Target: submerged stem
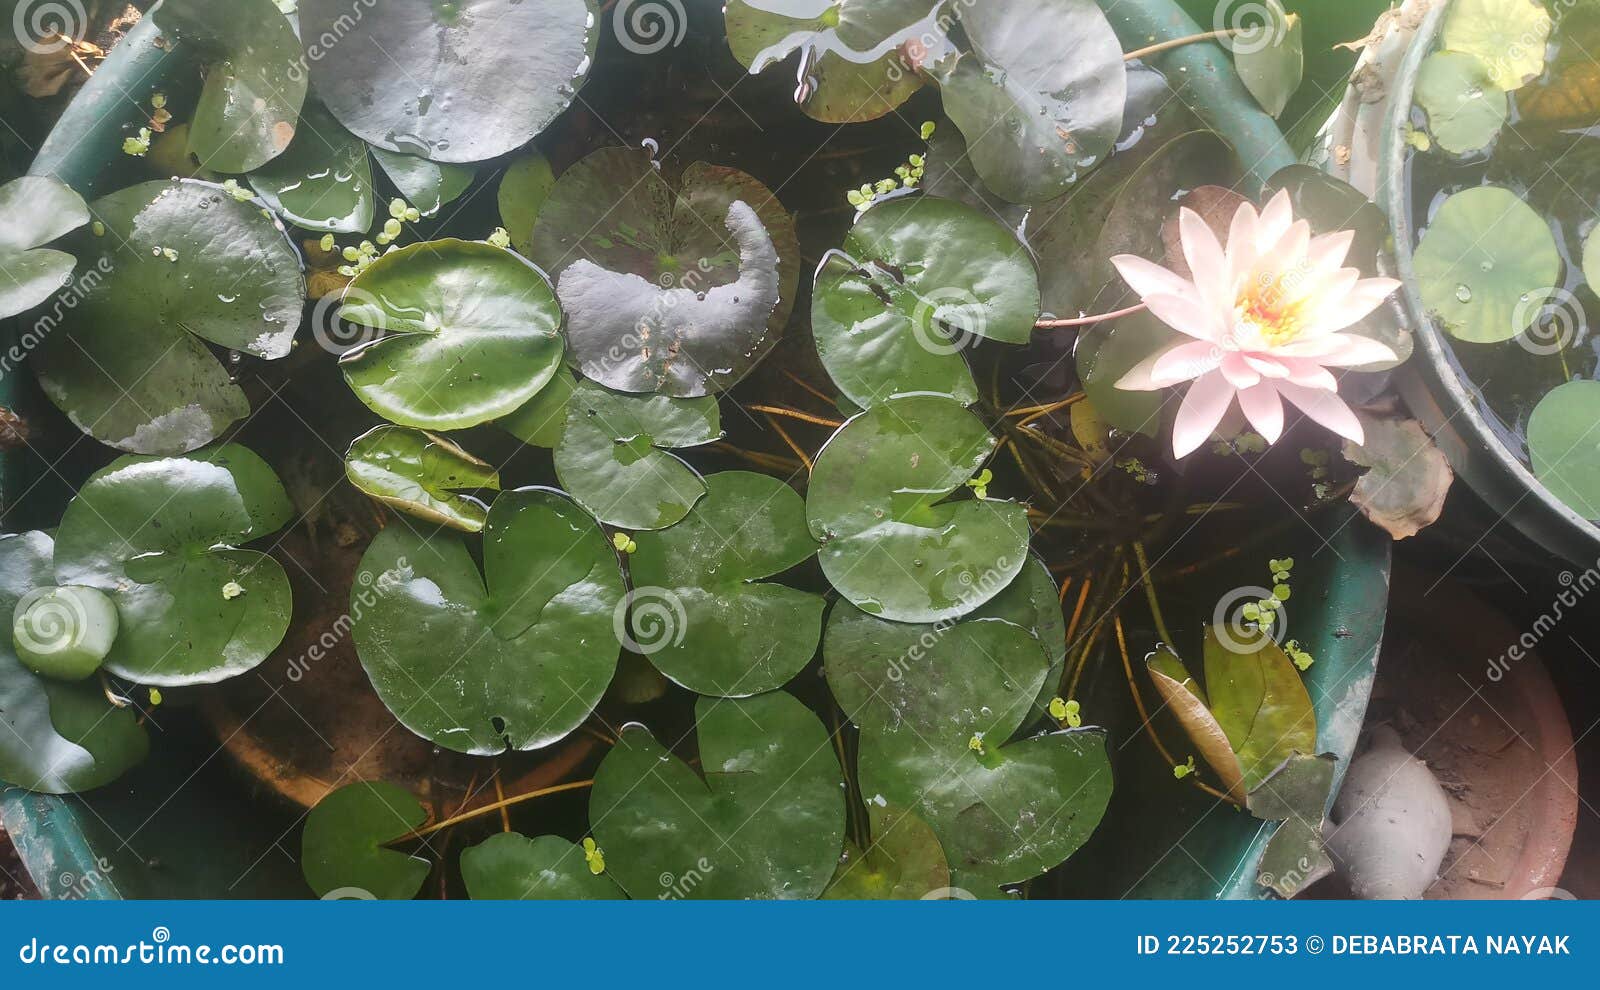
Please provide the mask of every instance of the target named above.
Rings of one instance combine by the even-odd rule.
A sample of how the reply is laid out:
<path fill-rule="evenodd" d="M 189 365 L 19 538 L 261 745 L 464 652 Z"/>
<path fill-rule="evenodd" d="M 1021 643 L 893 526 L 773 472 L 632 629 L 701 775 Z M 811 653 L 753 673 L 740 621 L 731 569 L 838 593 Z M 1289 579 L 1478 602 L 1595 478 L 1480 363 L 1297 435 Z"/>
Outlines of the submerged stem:
<path fill-rule="evenodd" d="M 479 808 L 464 812 L 398 837 L 383 844 L 392 845 L 406 841 L 423 838 L 460 823 L 498 812 L 502 809 L 536 798 L 591 787 L 595 784 L 593 778 L 550 786 L 499 800 Z"/>
<path fill-rule="evenodd" d="M 1035 329 L 1058 329 L 1089 325 L 1116 319 L 1139 312 L 1147 308 L 1145 303 L 1141 303 L 1122 309 L 1106 313 L 1067 319 L 1040 320 L 1035 323 Z"/>
<path fill-rule="evenodd" d="M 1190 44 L 1230 37 L 1253 29 L 1243 28 L 1235 28 L 1212 31 L 1168 40 L 1129 52 L 1124 55 L 1124 62 L 1147 58 L 1152 55 Z"/>

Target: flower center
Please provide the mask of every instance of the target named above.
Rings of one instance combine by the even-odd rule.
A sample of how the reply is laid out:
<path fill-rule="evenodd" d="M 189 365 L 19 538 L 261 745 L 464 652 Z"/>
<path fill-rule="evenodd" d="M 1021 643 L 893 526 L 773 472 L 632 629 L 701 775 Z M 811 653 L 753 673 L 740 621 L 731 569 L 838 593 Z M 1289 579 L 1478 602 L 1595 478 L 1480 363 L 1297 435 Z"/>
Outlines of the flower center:
<path fill-rule="evenodd" d="M 1246 291 L 1236 303 L 1235 316 L 1239 324 L 1248 328 L 1265 348 L 1277 348 L 1297 338 L 1303 328 L 1298 306 L 1286 303 L 1275 282 L 1269 283 L 1254 291 Z"/>

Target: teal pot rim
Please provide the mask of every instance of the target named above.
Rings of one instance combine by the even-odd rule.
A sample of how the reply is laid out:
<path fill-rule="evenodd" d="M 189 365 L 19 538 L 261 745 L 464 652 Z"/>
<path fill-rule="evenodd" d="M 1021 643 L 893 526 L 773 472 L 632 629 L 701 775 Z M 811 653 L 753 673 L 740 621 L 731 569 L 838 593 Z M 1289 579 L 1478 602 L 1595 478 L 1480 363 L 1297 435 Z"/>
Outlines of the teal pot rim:
<path fill-rule="evenodd" d="M 1448 342 L 1427 315 L 1414 270 L 1414 244 L 1417 227 L 1410 200 L 1405 133 L 1410 121 L 1416 77 L 1439 32 L 1449 4 L 1438 5 L 1425 16 L 1396 76 L 1380 148 L 1378 200 L 1389 217 L 1394 237 L 1397 274 L 1403 283 L 1402 298 L 1417 345 L 1413 358 L 1397 371 L 1395 381 L 1405 401 L 1445 453 L 1455 471 L 1493 511 L 1542 548 L 1576 564 L 1588 565 L 1600 558 L 1600 528 L 1555 497 L 1502 441 L 1486 418 L 1478 391 L 1458 372 Z"/>

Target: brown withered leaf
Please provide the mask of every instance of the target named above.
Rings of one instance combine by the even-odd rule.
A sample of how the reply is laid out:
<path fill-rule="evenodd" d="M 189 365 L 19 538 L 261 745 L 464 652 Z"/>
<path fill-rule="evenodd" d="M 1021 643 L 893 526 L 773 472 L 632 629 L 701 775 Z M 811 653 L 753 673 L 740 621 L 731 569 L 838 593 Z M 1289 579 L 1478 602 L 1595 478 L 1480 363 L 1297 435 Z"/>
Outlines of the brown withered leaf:
<path fill-rule="evenodd" d="M 1346 440 L 1343 445 L 1344 457 L 1358 466 L 1368 468 L 1351 493 L 1351 500 L 1370 520 L 1399 540 L 1413 535 L 1438 519 L 1455 475 L 1446 457 L 1415 419 L 1358 413 L 1365 435 L 1365 444 L 1358 445 Z"/>

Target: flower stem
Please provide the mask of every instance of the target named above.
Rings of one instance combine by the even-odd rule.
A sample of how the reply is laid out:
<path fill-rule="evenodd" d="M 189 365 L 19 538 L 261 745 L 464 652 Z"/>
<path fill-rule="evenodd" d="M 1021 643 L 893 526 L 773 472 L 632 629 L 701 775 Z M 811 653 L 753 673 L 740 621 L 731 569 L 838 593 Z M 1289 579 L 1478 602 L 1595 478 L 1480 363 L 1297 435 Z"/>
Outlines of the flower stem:
<path fill-rule="evenodd" d="M 1068 319 L 1039 320 L 1035 324 L 1035 329 L 1054 329 L 1075 327 L 1095 324 L 1116 319 L 1139 312 L 1147 308 L 1145 303 L 1141 302 L 1135 305 L 1111 312 Z"/>
<path fill-rule="evenodd" d="M 1251 29 L 1241 28 L 1216 30 L 1169 40 L 1135 50 L 1124 55 L 1124 61 L 1143 59 L 1162 52 L 1194 43 L 1221 39 L 1242 33 Z"/>
<path fill-rule="evenodd" d="M 540 797 L 591 787 L 595 784 L 593 778 L 550 786 L 500 800 L 469 811 L 460 813 L 436 823 L 398 837 L 383 844 L 392 845 L 405 841 L 423 838 L 460 823 L 498 812 L 503 808 Z"/>
<path fill-rule="evenodd" d="M 1132 546 L 1140 572 L 1140 578 L 1158 635 L 1169 648 L 1176 650 L 1178 645 L 1166 626 L 1159 604 L 1151 574 L 1149 562 L 1143 542 L 1133 539 Z"/>

